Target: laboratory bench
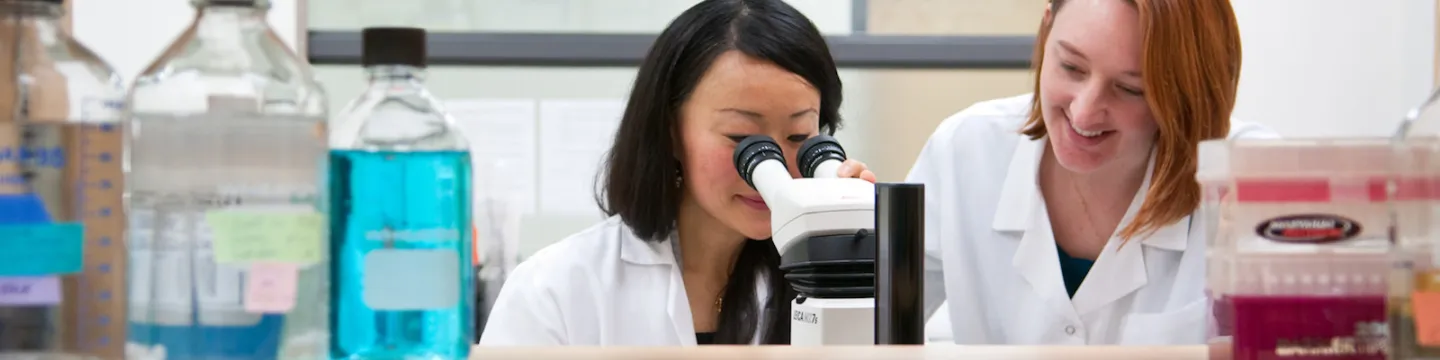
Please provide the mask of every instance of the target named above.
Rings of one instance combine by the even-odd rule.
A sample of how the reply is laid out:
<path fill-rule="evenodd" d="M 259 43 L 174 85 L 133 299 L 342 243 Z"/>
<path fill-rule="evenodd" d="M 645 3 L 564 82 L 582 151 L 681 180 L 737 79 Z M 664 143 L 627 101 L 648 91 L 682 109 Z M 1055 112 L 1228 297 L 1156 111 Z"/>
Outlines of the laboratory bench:
<path fill-rule="evenodd" d="M 1226 358 L 1222 356 L 1212 357 L 1206 346 L 1140 347 L 1096 346 L 982 346 L 929 345 L 925 346 L 833 346 L 821 347 L 753 346 L 645 347 L 554 347 L 536 348 L 514 347 L 475 347 L 471 359 L 477 360 L 513 359 L 534 360 L 555 360 L 590 359 L 613 360 L 726 360 L 749 359 L 846 360 L 943 360 L 978 359 L 999 360 L 1042 359 L 1091 360 L 1153 359 L 1158 360 L 1201 360 Z"/>

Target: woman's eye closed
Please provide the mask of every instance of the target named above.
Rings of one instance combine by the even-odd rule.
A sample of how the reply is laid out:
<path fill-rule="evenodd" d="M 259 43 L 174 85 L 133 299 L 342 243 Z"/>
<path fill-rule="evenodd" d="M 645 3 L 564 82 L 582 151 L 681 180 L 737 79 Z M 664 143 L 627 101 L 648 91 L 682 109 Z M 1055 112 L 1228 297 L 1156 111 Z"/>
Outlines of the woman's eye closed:
<path fill-rule="evenodd" d="M 1121 85 L 1123 86 L 1117 86 L 1121 91 L 1129 95 L 1136 96 L 1143 96 L 1144 94 L 1143 90 Z"/>
<path fill-rule="evenodd" d="M 794 135 L 786 136 L 785 140 L 797 143 L 801 143 L 809 139 L 813 135 L 807 134 L 798 134 Z M 726 135 L 731 141 L 737 143 L 741 142 L 748 137 L 753 135 Z"/>

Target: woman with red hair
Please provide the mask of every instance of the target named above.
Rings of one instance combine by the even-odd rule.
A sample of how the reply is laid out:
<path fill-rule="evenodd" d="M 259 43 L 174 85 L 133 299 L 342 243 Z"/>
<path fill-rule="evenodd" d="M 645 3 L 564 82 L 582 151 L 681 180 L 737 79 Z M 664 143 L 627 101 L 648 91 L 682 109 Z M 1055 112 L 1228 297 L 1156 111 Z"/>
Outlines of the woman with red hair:
<path fill-rule="evenodd" d="M 931 136 L 907 180 L 926 183 L 927 306 L 932 312 L 946 303 L 948 327 L 956 344 L 1198 344 L 1206 342 L 1210 306 L 1205 295 L 1205 234 L 1198 218 L 1199 186 L 1195 180 L 1198 143 L 1207 139 L 1277 137 L 1270 129 L 1230 120 L 1241 65 L 1241 43 L 1235 18 L 1228 0 L 1052 0 L 1044 15 L 1035 50 L 1035 88 L 1032 94 L 977 103 L 945 120 Z"/>

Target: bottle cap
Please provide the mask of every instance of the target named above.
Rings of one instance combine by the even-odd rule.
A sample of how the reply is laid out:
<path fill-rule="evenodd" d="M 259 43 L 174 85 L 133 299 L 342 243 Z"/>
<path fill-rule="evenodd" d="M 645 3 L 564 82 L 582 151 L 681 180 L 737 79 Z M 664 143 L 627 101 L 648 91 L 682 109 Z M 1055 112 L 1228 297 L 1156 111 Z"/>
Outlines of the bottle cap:
<path fill-rule="evenodd" d="M 387 65 L 406 65 L 420 67 L 426 67 L 426 33 L 424 29 L 416 28 L 382 27 L 374 27 L 362 29 L 362 66 Z"/>

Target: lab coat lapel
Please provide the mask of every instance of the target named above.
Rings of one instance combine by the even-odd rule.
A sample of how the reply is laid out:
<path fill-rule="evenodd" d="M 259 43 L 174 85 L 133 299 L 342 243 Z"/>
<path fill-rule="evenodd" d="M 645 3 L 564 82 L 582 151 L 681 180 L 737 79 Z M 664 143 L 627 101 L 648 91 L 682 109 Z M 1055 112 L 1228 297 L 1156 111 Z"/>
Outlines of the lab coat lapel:
<path fill-rule="evenodd" d="M 675 269 L 671 272 L 669 290 L 667 294 L 668 307 L 667 312 L 671 320 L 677 339 L 682 346 L 690 346 L 697 345 L 693 323 L 692 314 L 684 288 L 681 272 L 678 266 L 671 266 Z"/>
<path fill-rule="evenodd" d="M 1008 167 L 1005 180 L 1002 184 L 1000 198 L 992 224 L 993 229 L 999 231 L 1025 231 L 1031 222 L 1033 211 L 1039 201 L 1038 172 L 1039 163 L 1047 138 L 1031 140 L 1016 133 L 1020 139 L 1015 148 Z"/>
<path fill-rule="evenodd" d="M 1144 248 L 1151 247 L 1168 250 L 1184 251 L 1188 234 L 1189 217 L 1161 228 L 1145 237 L 1135 237 L 1127 242 L 1118 236 L 1120 230 L 1129 225 L 1138 213 L 1146 198 L 1154 168 L 1154 154 L 1153 149 L 1142 183 L 1130 203 L 1124 216 L 1099 256 L 1072 300 L 1077 313 L 1083 315 L 1104 307 L 1138 290 L 1148 283 L 1146 260 Z"/>
<path fill-rule="evenodd" d="M 680 257 L 677 237 L 673 234 L 664 242 L 647 242 L 626 231 L 624 235 L 626 238 L 622 246 L 622 259 L 634 265 L 667 267 L 669 275 L 665 284 L 667 305 L 665 309 L 678 344 L 682 346 L 693 346 L 697 344 L 687 295 L 686 295 L 679 261 Z"/>
<path fill-rule="evenodd" d="M 1118 237 L 1112 237 L 1087 275 L 1072 300 L 1076 313 L 1082 315 L 1101 308 L 1137 290 L 1146 284 L 1148 280 L 1143 250 L 1138 238 L 1123 245 Z"/>
<path fill-rule="evenodd" d="M 1024 232 L 1012 260 L 1012 265 L 1020 274 L 1048 307 L 1060 314 L 1073 314 L 1073 310 L 1069 305 L 1069 301 L 1058 260 L 1058 253 L 1055 246 L 1053 231 L 1048 220 L 1042 203 L 1035 206 L 1029 206 L 1032 210 L 1028 227 Z"/>
<path fill-rule="evenodd" d="M 1082 315 L 1104 307 L 1140 289 L 1148 283 L 1148 271 L 1152 266 L 1147 265 L 1146 248 L 1167 251 L 1185 251 L 1192 223 L 1188 216 L 1176 222 L 1161 228 L 1144 238 L 1134 238 L 1122 245 L 1122 240 L 1117 236 L 1111 238 L 1104 249 L 1073 299 L 1075 310 Z M 1143 195 L 1138 195 L 1122 224 L 1126 224 L 1138 209 L 1143 200 Z M 1158 261 L 1152 258 L 1147 261 Z"/>
<path fill-rule="evenodd" d="M 1001 193 L 992 228 L 1001 232 L 1024 232 L 1012 260 L 1012 265 L 1046 304 L 1059 314 L 1072 314 L 1059 266 L 1053 233 L 1045 207 L 1039 195 L 1037 176 L 1040 157 L 1047 141 L 1044 137 L 1033 141 L 1023 137 L 1014 150 Z"/>

